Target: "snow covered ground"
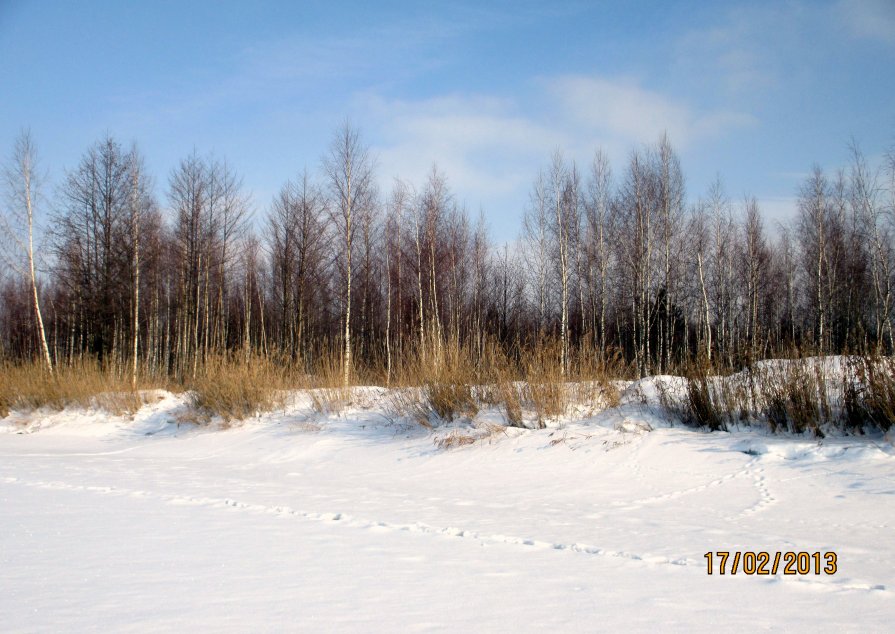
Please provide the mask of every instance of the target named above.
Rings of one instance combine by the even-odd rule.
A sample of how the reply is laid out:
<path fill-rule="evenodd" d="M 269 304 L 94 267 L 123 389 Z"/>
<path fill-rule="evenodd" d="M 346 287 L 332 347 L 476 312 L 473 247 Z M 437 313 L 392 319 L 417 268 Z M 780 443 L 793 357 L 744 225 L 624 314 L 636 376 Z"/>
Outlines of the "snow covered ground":
<path fill-rule="evenodd" d="M 321 416 L 304 403 L 224 430 L 175 424 L 185 408 L 182 397 L 164 393 L 130 420 L 86 411 L 8 417 L 0 425 L 0 628 L 5 631 L 161 630 L 242 631 L 415 631 L 800 630 L 891 631 L 895 608 L 895 447 L 885 438 L 783 438 L 752 431 L 709 434 L 663 424 L 650 409 L 635 404 L 542 431 L 485 429 L 498 413 L 483 413 L 475 430 L 468 424 L 428 431 L 393 418 L 381 402 L 382 392 L 371 388 L 339 415 Z M 706 574 L 706 551 L 836 551 L 839 570 L 832 576 L 746 576 Z M 445 450 L 438 442 L 451 433 L 477 442 Z"/>

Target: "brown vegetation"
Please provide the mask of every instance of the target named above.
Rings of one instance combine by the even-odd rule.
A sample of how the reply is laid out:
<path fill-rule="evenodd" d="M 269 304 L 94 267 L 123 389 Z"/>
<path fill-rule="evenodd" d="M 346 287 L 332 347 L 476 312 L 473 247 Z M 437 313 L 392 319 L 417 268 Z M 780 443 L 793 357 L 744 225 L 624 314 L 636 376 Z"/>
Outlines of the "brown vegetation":
<path fill-rule="evenodd" d="M 116 415 L 133 413 L 145 402 L 141 390 L 165 386 L 157 382 L 142 382 L 136 391 L 132 389 L 131 378 L 126 371 L 114 372 L 91 360 L 85 360 L 70 365 L 58 366 L 51 375 L 42 363 L 36 361 L 24 364 L 7 363 L 0 365 L 0 416 L 7 416 L 11 410 L 36 410 L 42 408 L 61 410 L 67 407 L 78 407 L 102 409 Z"/>
<path fill-rule="evenodd" d="M 660 400 L 664 406 L 686 424 L 717 430 L 740 424 L 764 423 L 773 431 L 811 434 L 822 438 L 824 429 L 860 434 L 870 430 L 888 431 L 895 419 L 895 358 L 876 356 L 822 357 L 788 359 L 759 363 L 729 376 L 715 376 L 707 366 L 688 368 L 685 384 L 685 394 L 680 398 L 666 390 Z"/>

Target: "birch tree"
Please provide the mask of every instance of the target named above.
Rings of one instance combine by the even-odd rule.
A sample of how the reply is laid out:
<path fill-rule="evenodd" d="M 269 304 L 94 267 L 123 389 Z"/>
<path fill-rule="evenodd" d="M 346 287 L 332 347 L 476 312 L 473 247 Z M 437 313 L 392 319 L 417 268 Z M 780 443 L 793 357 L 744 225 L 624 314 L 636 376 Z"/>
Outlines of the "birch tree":
<path fill-rule="evenodd" d="M 343 291 L 344 304 L 343 315 L 343 385 L 347 386 L 350 379 L 352 363 L 351 316 L 352 283 L 354 238 L 356 229 L 355 221 L 360 207 L 372 204 L 372 165 L 368 149 L 363 144 L 358 130 L 347 122 L 334 134 L 328 153 L 323 157 L 323 168 L 328 180 L 331 196 L 329 212 L 341 245 L 339 257 L 344 278 Z"/>
<path fill-rule="evenodd" d="M 746 295 L 747 321 L 747 342 L 750 360 L 758 358 L 761 326 L 760 314 L 761 300 L 766 286 L 770 255 L 765 237 L 763 224 L 757 201 L 753 196 L 745 201 L 745 216 L 743 228 L 743 241 L 742 263 L 740 270 L 745 282 L 743 289 Z"/>
<path fill-rule="evenodd" d="M 36 151 L 30 132 L 26 130 L 21 133 L 15 142 L 11 162 L 4 170 L 8 201 L 8 207 L 5 214 L 0 215 L 0 232 L 11 249 L 4 249 L 4 258 L 10 267 L 29 281 L 31 293 L 35 328 L 39 338 L 41 356 L 48 372 L 52 375 L 54 368 L 47 341 L 37 285 L 34 242 L 35 208 L 40 198 L 40 177 L 36 171 L 37 158 Z"/>
<path fill-rule="evenodd" d="M 633 331 L 632 344 L 635 360 L 640 376 L 648 375 L 651 367 L 650 334 L 654 313 L 652 305 L 652 281 L 654 249 L 654 181 L 649 161 L 639 152 L 635 151 L 631 156 L 625 178 L 617 200 L 620 232 L 619 243 L 627 279 Z"/>
<path fill-rule="evenodd" d="M 814 320 L 815 343 L 821 350 L 825 350 L 828 306 L 829 295 L 827 285 L 828 272 L 829 214 L 829 186 L 826 177 L 819 166 L 815 166 L 812 173 L 802 186 L 799 199 L 799 233 L 811 299 L 811 307 Z"/>
<path fill-rule="evenodd" d="M 879 343 L 887 341 L 889 351 L 893 348 L 892 308 L 893 296 L 893 270 L 895 263 L 890 226 L 885 221 L 884 201 L 881 199 L 884 191 L 880 178 L 880 173 L 871 169 L 858 145 L 853 141 L 850 147 L 852 157 L 850 172 L 850 189 L 851 205 L 863 231 L 863 241 L 868 251 L 870 275 L 873 298 L 872 307 L 874 334 L 874 340 Z"/>
<path fill-rule="evenodd" d="M 680 261 L 678 250 L 678 236 L 683 218 L 684 181 L 679 160 L 671 145 L 667 135 L 663 134 L 659 142 L 656 156 L 657 170 L 658 202 L 662 236 L 663 258 L 662 284 L 665 303 L 664 318 L 659 325 L 660 331 L 658 357 L 660 361 L 660 369 L 670 366 L 674 339 L 675 325 L 673 319 L 673 307 L 676 299 L 677 271 Z"/>
<path fill-rule="evenodd" d="M 579 204 L 577 181 L 574 173 L 574 169 L 570 172 L 561 153 L 557 150 L 553 156 L 548 177 L 548 198 L 551 208 L 549 230 L 552 248 L 555 254 L 555 264 L 560 285 L 560 365 L 561 373 L 564 377 L 569 371 L 569 305 L 571 286 L 571 268 L 573 224 L 578 222 Z"/>
<path fill-rule="evenodd" d="M 591 296 L 597 295 L 598 306 L 593 307 L 592 312 L 599 338 L 599 345 L 601 360 L 605 361 L 606 345 L 606 314 L 608 302 L 609 281 L 608 277 L 610 256 L 609 237 L 612 222 L 611 215 L 611 170 L 608 157 L 602 150 L 597 150 L 592 161 L 585 208 L 587 223 L 587 243 L 589 252 L 588 265 L 595 270 L 587 277 L 596 288 L 591 291 Z"/>
<path fill-rule="evenodd" d="M 132 322 L 131 345 L 131 381 L 132 389 L 136 390 L 139 362 L 140 328 L 140 301 L 142 240 L 141 240 L 144 218 L 153 205 L 149 192 L 150 184 L 142 158 L 134 144 L 127 157 L 129 189 L 129 211 L 130 221 L 129 225 L 132 272 Z"/>
<path fill-rule="evenodd" d="M 534 294 L 534 302 L 537 308 L 536 320 L 539 337 L 543 336 L 546 325 L 549 294 L 550 252 L 550 239 L 549 235 L 550 213 L 546 179 L 543 172 L 539 172 L 530 196 L 530 202 L 523 215 L 522 226 L 526 270 L 531 278 L 531 284 Z"/>

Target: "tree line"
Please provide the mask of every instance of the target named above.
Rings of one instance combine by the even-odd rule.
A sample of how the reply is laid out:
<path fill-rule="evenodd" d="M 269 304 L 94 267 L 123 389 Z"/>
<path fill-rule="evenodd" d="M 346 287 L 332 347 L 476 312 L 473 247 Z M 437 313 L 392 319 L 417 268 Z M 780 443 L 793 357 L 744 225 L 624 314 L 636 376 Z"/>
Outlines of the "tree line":
<path fill-rule="evenodd" d="M 6 266 L 0 278 L 0 358 L 14 362 L 38 358 L 50 370 L 88 357 L 120 373 L 189 378 L 222 353 L 246 361 L 258 354 L 311 370 L 323 358 L 336 359 L 345 384 L 357 373 L 390 381 L 396 366 L 411 355 L 438 363 L 449 350 L 464 349 L 476 360 L 495 344 L 512 356 L 546 341 L 555 341 L 560 372 L 570 374 L 581 359 L 624 360 L 639 375 L 670 372 L 695 362 L 735 369 L 758 359 L 805 353 L 892 352 L 895 260 L 895 154 L 889 153 L 881 167 L 872 167 L 854 143 L 849 166 L 829 174 L 816 166 L 800 186 L 796 220 L 768 231 L 756 198 L 731 201 L 719 179 L 694 203 L 688 203 L 680 160 L 668 138 L 634 150 L 616 173 L 601 150 L 584 166 L 555 152 L 534 179 L 517 242 L 496 246 L 481 215 L 473 218 L 452 192 L 446 175 L 435 166 L 418 184 L 396 179 L 387 192 L 377 188 L 374 161 L 358 130 L 346 123 L 334 135 L 317 169 L 285 182 L 264 213 L 255 219 L 242 179 L 228 162 L 192 152 L 156 187 L 139 151 L 108 136 L 89 148 L 52 193 L 43 190 L 33 140 L 23 132 L 4 170 L 6 197 L 0 229 Z M 43 247 L 35 244 L 36 217 L 41 214 L 48 227 Z"/>

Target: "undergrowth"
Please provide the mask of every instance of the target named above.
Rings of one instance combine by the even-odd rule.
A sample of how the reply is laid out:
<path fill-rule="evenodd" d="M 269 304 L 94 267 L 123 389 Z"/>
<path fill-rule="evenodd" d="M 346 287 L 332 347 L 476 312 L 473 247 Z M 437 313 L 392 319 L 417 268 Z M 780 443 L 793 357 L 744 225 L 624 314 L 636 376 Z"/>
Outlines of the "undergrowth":
<path fill-rule="evenodd" d="M 143 390 L 167 386 L 159 381 L 139 381 L 136 391 L 132 389 L 131 378 L 102 367 L 98 362 L 91 360 L 82 360 L 58 366 L 51 375 L 41 363 L 0 364 L 0 417 L 8 416 L 10 412 L 16 410 L 26 412 L 44 408 L 58 411 L 70 407 L 101 409 L 115 415 L 133 414 L 145 403 Z"/>
<path fill-rule="evenodd" d="M 586 346 L 574 352 L 563 369 L 558 342 L 549 338 L 529 347 L 506 348 L 488 340 L 475 349 L 454 343 L 405 352 L 391 375 L 391 383 L 385 397 L 389 413 L 429 429 L 455 421 L 475 422 L 480 409 L 491 408 L 501 412 L 506 427 L 542 428 L 570 416 L 583 419 L 594 412 L 619 405 L 619 393 L 612 380 L 632 374 L 618 354 L 601 355 Z M 712 430 L 726 430 L 739 425 L 764 424 L 772 431 L 822 436 L 827 429 L 856 434 L 890 429 L 895 419 L 895 359 L 884 355 L 841 357 L 815 357 L 755 362 L 739 372 L 724 374 L 708 363 L 692 364 L 679 370 L 682 378 L 657 380 L 660 407 L 687 425 Z M 185 389 L 193 421 L 204 422 L 216 417 L 226 422 L 249 418 L 286 405 L 291 393 L 303 389 L 317 413 L 340 413 L 353 399 L 353 385 L 344 386 L 341 359 L 334 354 L 300 365 L 274 355 L 250 357 L 212 357 L 199 367 L 195 377 L 176 382 L 141 375 L 136 391 L 131 388 L 130 375 L 88 360 L 60 366 L 51 375 L 38 363 L 0 364 L 0 416 L 43 408 L 58 410 L 71 406 L 101 409 L 117 415 L 133 413 L 144 404 L 148 388 Z M 386 376 L 374 367 L 351 373 L 354 385 Z M 462 439 L 444 439 L 447 444 L 464 443 Z"/>
<path fill-rule="evenodd" d="M 802 358 L 759 362 L 729 376 L 718 376 L 706 365 L 688 368 L 683 394 L 677 394 L 660 382 L 660 404 L 685 424 L 716 430 L 725 430 L 735 424 L 764 423 L 773 432 L 804 433 L 823 438 L 825 429 L 857 434 L 869 431 L 887 431 L 895 418 L 895 358 L 874 355 L 870 356 Z"/>
<path fill-rule="evenodd" d="M 208 360 L 197 377 L 186 382 L 189 389 L 188 404 L 200 417 L 197 422 L 216 416 L 227 422 L 249 418 L 283 405 L 285 401 L 286 376 L 282 366 L 262 357 L 254 358 L 247 362 L 231 360 L 226 357 L 216 357 Z"/>

